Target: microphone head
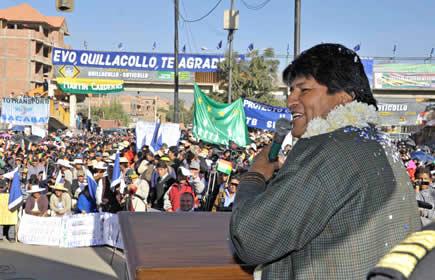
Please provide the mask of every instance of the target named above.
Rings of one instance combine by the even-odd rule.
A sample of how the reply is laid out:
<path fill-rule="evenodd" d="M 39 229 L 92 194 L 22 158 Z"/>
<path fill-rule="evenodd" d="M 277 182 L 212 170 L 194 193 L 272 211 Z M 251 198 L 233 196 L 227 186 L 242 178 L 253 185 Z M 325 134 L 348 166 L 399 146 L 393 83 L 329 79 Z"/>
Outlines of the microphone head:
<path fill-rule="evenodd" d="M 281 118 L 277 120 L 275 124 L 275 132 L 276 134 L 285 136 L 291 131 L 292 127 L 292 123 L 289 119 L 283 118 Z"/>

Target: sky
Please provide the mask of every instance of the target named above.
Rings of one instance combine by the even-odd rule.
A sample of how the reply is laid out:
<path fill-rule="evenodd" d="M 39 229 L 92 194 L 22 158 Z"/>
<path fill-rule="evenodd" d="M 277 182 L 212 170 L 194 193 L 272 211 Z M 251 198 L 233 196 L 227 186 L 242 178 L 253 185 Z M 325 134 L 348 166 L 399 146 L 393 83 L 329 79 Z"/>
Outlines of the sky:
<path fill-rule="evenodd" d="M 368 0 L 362 1 L 340 0 L 302 0 L 301 51 L 321 42 L 337 42 L 351 48 L 361 43 L 360 55 L 366 57 L 392 56 L 393 45 L 397 45 L 396 57 L 427 57 L 435 43 L 435 22 L 433 16 L 435 9 L 435 1 L 431 0 L 406 1 L 402 0 Z M 156 52 L 173 52 L 174 18 L 174 0 L 75 0 L 75 10 L 71 13 L 60 13 L 55 10 L 55 0 L 0 0 L 0 9 L 26 2 L 44 14 L 62 16 L 66 18 L 70 34 L 66 41 L 73 49 L 83 49 L 83 41 L 87 42 L 88 49 L 114 51 L 118 49 L 118 44 L 122 43 L 124 51 L 145 52 L 152 52 L 153 41 L 157 44 Z M 234 36 L 234 50 L 245 53 L 249 44 L 253 42 L 255 49 L 274 48 L 277 54 L 282 54 L 284 64 L 288 44 L 290 55 L 293 51 L 294 5 L 293 0 L 270 0 L 261 10 L 249 10 L 243 2 L 253 6 L 260 4 L 266 0 L 235 0 L 235 7 L 240 13 L 239 29 Z M 216 46 L 221 39 L 226 47 L 227 32 L 223 28 L 223 12 L 230 7 L 230 0 L 222 0 L 217 8 L 207 17 L 199 22 L 187 23 L 180 19 L 179 35 L 180 49 L 185 45 L 188 52 L 202 53 L 206 52 L 217 53 Z M 179 0 L 181 14 L 186 19 L 196 19 L 204 15 L 214 7 L 218 0 Z M 209 50 L 202 51 L 202 46 Z"/>

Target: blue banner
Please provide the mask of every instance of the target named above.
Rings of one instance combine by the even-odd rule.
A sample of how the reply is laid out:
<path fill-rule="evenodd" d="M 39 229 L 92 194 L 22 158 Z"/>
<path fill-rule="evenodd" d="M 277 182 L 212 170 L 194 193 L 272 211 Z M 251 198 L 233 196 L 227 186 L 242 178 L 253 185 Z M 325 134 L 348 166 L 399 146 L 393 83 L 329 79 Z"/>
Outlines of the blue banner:
<path fill-rule="evenodd" d="M 49 108 L 49 99 L 45 98 L 29 97 L 22 97 L 18 98 L 3 98 L 0 122 L 12 124 L 17 125 L 39 125 L 48 123 L 50 113 Z"/>
<path fill-rule="evenodd" d="M 373 59 L 361 59 L 362 65 L 363 63 L 364 70 L 369 82 L 370 85 L 373 89 Z"/>
<path fill-rule="evenodd" d="M 161 53 L 144 53 L 122 52 L 107 52 L 53 48 L 52 57 L 52 61 L 53 65 L 71 65 L 87 67 L 109 68 L 137 70 L 158 71 L 174 71 L 174 58 L 173 54 Z M 179 54 L 179 71 L 190 72 L 216 72 L 218 69 L 218 64 L 225 59 L 223 55 L 189 54 Z M 241 55 L 239 59 L 245 59 Z"/>
<path fill-rule="evenodd" d="M 287 118 L 291 120 L 292 118 L 291 114 L 287 108 L 281 107 L 276 107 L 261 103 L 256 102 L 246 99 L 244 101 L 244 108 L 246 119 L 246 123 L 248 127 L 266 130 L 275 130 L 275 122 L 280 118 Z"/>

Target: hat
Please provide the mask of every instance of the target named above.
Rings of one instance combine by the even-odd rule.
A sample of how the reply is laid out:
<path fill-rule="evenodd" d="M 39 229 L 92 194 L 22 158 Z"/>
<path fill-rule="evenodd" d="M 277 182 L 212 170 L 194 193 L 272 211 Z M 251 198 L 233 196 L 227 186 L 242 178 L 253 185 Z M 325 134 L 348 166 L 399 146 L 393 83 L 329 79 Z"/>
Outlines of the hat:
<path fill-rule="evenodd" d="M 40 186 L 38 185 L 31 185 L 31 189 L 26 191 L 26 192 L 30 194 L 33 193 L 42 192 L 46 190 L 44 188 L 40 188 Z"/>
<path fill-rule="evenodd" d="M 169 157 L 165 156 L 164 156 L 160 158 L 160 160 L 170 162 L 170 161 Z"/>
<path fill-rule="evenodd" d="M 108 158 L 110 156 L 109 153 L 105 152 L 101 155 L 105 158 Z"/>
<path fill-rule="evenodd" d="M 130 162 L 126 159 L 128 158 L 123 157 L 120 158 L 120 163 L 128 163 Z"/>
<path fill-rule="evenodd" d="M 131 170 L 127 176 L 131 179 L 137 179 L 138 177 L 138 175 L 135 171 Z"/>
<path fill-rule="evenodd" d="M 131 144 L 127 141 L 123 141 L 122 143 L 124 146 L 125 147 L 129 147 L 130 145 Z"/>
<path fill-rule="evenodd" d="M 77 177 L 81 176 L 84 177 L 85 175 L 84 171 L 82 170 L 78 170 L 77 175 Z"/>
<path fill-rule="evenodd" d="M 96 155 L 96 157 L 102 157 L 102 153 L 101 152 L 97 152 Z"/>
<path fill-rule="evenodd" d="M 199 170 L 200 169 L 200 165 L 198 161 L 192 161 L 190 165 L 189 166 L 190 169 L 195 169 Z"/>
<path fill-rule="evenodd" d="M 57 190 L 64 191 L 68 191 L 64 186 L 64 184 L 58 183 L 55 184 L 55 185 L 51 187 L 52 189 Z"/>
<path fill-rule="evenodd" d="M 199 152 L 199 156 L 203 157 L 207 157 L 208 155 L 208 150 L 206 149 L 202 149 L 200 153 Z"/>
<path fill-rule="evenodd" d="M 190 176 L 192 175 L 189 169 L 188 169 L 184 167 L 180 167 L 180 170 L 182 175 L 188 177 L 186 176 Z"/>
<path fill-rule="evenodd" d="M 235 184 L 239 185 L 240 181 L 238 180 L 240 179 L 235 178 L 231 179 L 231 182 L 230 180 L 231 184 Z"/>
<path fill-rule="evenodd" d="M 107 167 L 104 162 L 98 162 L 94 167 L 94 169 L 105 170 L 107 169 Z"/>
<path fill-rule="evenodd" d="M 73 164 L 76 165 L 80 165 L 78 164 L 83 165 L 84 164 L 82 159 L 78 158 L 76 158 L 75 160 L 74 158 Z"/>
<path fill-rule="evenodd" d="M 70 165 L 69 161 L 63 159 L 59 159 L 56 163 L 57 164 L 64 167 L 69 168 L 74 168 Z"/>

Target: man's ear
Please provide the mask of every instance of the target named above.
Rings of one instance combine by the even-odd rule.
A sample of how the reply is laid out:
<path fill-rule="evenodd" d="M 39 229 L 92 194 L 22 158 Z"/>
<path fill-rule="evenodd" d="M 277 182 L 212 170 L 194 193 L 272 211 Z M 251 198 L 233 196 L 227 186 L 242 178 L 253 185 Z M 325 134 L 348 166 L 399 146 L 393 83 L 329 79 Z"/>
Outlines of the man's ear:
<path fill-rule="evenodd" d="M 354 97 L 350 94 L 344 91 L 343 91 L 336 93 L 337 96 L 340 104 L 346 104 L 352 102 L 354 99 Z"/>

